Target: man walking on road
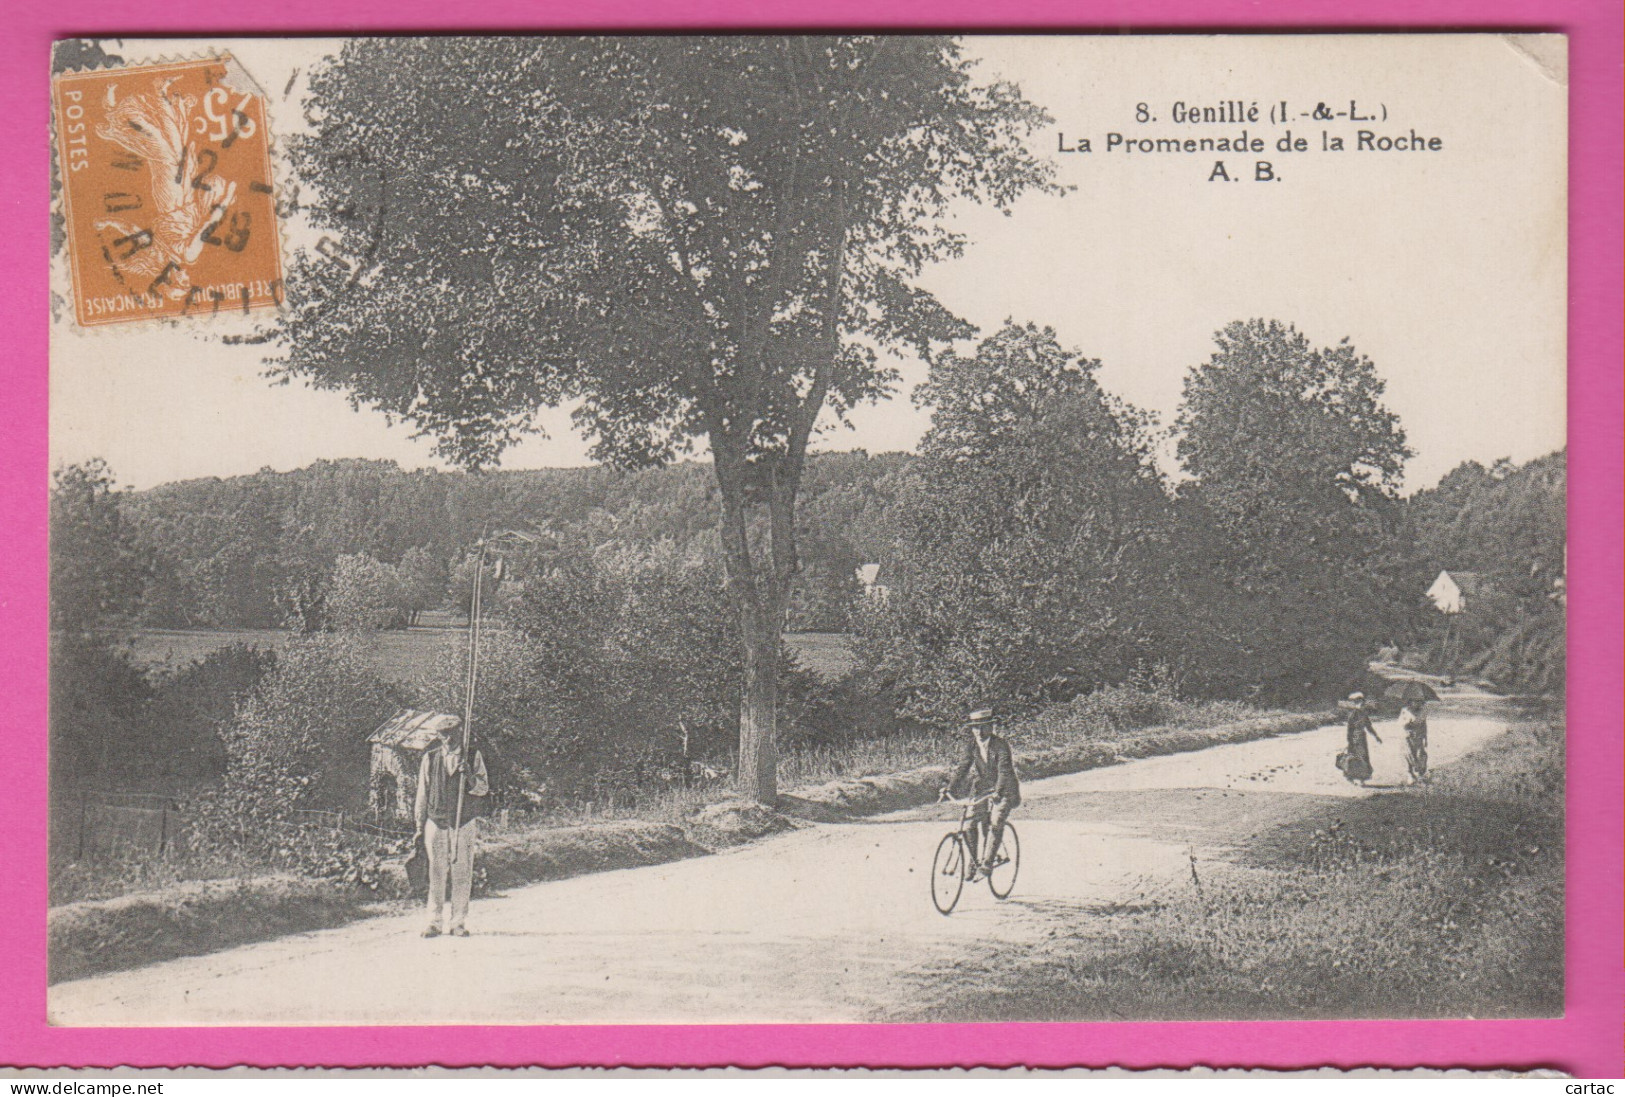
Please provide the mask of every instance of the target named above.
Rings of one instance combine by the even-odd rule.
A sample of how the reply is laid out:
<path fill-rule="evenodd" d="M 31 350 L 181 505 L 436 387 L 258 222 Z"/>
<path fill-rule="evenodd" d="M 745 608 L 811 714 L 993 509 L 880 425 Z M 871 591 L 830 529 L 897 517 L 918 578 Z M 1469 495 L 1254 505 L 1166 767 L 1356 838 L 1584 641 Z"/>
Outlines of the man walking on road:
<path fill-rule="evenodd" d="M 1010 746 L 1005 738 L 994 733 L 994 714 L 992 709 L 980 709 L 969 714 L 966 721 L 969 732 L 962 755 L 950 779 L 943 787 L 943 795 L 959 795 L 980 800 L 972 811 L 972 817 L 984 839 L 980 844 L 986 851 L 978 868 L 986 874 L 995 865 L 1005 825 L 1011 811 L 1021 804 L 1020 789 Z M 963 795 L 958 791 L 961 787 L 967 788 Z"/>
<path fill-rule="evenodd" d="M 469 936 L 465 925 L 472 887 L 475 838 L 479 819 L 487 813 L 489 778 L 481 752 L 470 747 L 471 759 L 464 759 L 462 745 L 453 734 L 460 724 L 459 720 L 439 730 L 439 740 L 425 751 L 420 767 L 414 809 L 416 825 L 426 847 L 429 864 L 428 908 L 429 923 L 421 935 L 432 938 L 442 933 L 442 918 L 450 887 L 450 924 L 447 932 L 454 936 Z"/>

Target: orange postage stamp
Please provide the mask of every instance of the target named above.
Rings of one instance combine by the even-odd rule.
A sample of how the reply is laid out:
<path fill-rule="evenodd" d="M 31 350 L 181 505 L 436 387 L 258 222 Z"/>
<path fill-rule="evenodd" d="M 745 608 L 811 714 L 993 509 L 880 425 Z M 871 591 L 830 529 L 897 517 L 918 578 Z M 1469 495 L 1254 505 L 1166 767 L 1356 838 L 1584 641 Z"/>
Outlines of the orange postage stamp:
<path fill-rule="evenodd" d="M 280 304 L 284 290 L 264 97 L 229 54 L 214 58 L 60 74 L 52 83 L 65 223 L 77 321 L 86 326 L 251 310 Z"/>

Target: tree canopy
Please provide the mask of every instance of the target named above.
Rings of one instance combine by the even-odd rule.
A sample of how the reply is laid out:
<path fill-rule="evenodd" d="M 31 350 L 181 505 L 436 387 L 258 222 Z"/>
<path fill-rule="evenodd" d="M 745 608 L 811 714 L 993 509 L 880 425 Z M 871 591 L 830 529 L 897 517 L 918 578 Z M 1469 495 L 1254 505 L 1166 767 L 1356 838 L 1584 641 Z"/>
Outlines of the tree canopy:
<path fill-rule="evenodd" d="M 1409 450 L 1398 417 L 1380 402 L 1385 388 L 1370 359 L 1357 352 L 1347 339 L 1331 347 L 1316 349 L 1294 326 L 1276 321 L 1233 322 L 1214 336 L 1218 347 L 1208 362 L 1190 370 L 1179 419 L 1178 455 L 1205 502 L 1228 522 L 1263 535 L 1302 531 L 1330 539 L 1343 532 L 1350 508 L 1374 508 L 1396 500 Z"/>
<path fill-rule="evenodd" d="M 866 659 L 897 687 L 905 713 L 947 723 L 969 706 L 1027 704 L 1121 680 L 1155 659 L 1156 611 L 1169 518 L 1168 501 L 1152 459 L 1148 417 L 1104 393 L 1094 375 L 1100 365 L 1060 346 L 1052 329 L 1009 323 L 967 355 L 940 355 L 917 398 L 934 406 L 933 421 L 894 512 L 895 547 L 885 560 L 881 581 L 889 590 L 859 613 Z"/>
<path fill-rule="evenodd" d="M 297 179 L 328 245 L 297 258 L 289 284 L 296 307 L 276 331 L 280 372 L 344 390 L 433 434 L 446 454 L 465 464 L 488 464 L 547 408 L 572 399 L 601 459 L 630 466 L 665 461 L 699 437 L 746 448 L 757 462 L 789 455 L 826 401 L 838 410 L 879 394 L 892 376 L 877 364 L 876 347 L 926 347 L 969 331 L 908 280 L 927 263 L 960 253 L 965 241 L 934 218 L 959 195 L 1006 205 L 1025 189 L 1052 186 L 1053 166 L 1028 154 L 1018 139 L 1045 118 L 1008 83 L 977 84 L 952 38 L 642 37 L 602 39 L 360 39 L 312 78 L 309 109 L 316 133 L 292 146 Z"/>
<path fill-rule="evenodd" d="M 1178 425 L 1178 453 L 1192 479 L 1182 486 L 1182 541 L 1189 549 L 1180 584 L 1189 601 L 1197 664 L 1209 677 L 1203 688 L 1232 694 L 1246 682 L 1269 697 L 1328 693 L 1363 675 L 1365 657 L 1395 628 L 1396 609 L 1418 601 L 1412 578 L 1392 552 L 1400 481 L 1409 450 L 1397 416 L 1382 404 L 1384 386 L 1372 362 L 1345 340 L 1331 347 L 1315 349 L 1295 327 L 1275 321 L 1235 321 L 1216 334 L 1216 352 L 1187 375 Z"/>
<path fill-rule="evenodd" d="M 68 632 L 82 632 L 122 623 L 135 615 L 151 568 L 151 559 L 142 549 L 121 504 L 127 494 L 118 488 L 114 475 L 104 461 L 97 459 L 59 468 L 53 472 L 50 499 L 50 613 L 52 629 Z"/>
<path fill-rule="evenodd" d="M 569 401 L 599 460 L 632 467 L 666 462 L 704 438 L 714 462 L 726 574 L 746 650 L 740 772 L 744 792 L 769 803 L 776 794 L 772 743 L 780 627 L 797 567 L 795 507 L 809 441 L 821 414 L 880 396 L 895 378 L 883 351 L 928 352 L 972 330 L 911 281 L 927 264 L 959 254 L 966 244 L 939 217 L 960 197 L 1005 207 L 1029 189 L 1055 189 L 1053 163 L 1033 157 L 1021 139 L 1047 119 L 1008 82 L 978 83 L 952 37 L 708 37 L 356 40 L 312 78 L 308 111 L 315 133 L 292 148 L 297 178 L 313 195 L 308 217 L 329 239 L 293 264 L 288 292 L 295 305 L 265 337 L 281 347 L 275 370 L 347 392 L 434 435 L 443 453 L 468 466 L 489 464 L 548 408 Z M 752 537 L 749 513 L 766 509 L 765 537 Z"/>

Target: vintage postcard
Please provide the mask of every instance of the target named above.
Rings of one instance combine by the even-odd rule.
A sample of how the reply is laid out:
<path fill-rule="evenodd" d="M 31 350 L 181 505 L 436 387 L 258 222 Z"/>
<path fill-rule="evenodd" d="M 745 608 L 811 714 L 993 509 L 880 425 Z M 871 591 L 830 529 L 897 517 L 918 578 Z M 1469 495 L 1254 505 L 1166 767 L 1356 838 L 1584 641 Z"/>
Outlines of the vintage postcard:
<path fill-rule="evenodd" d="M 58 41 L 52 79 L 49 1018 L 54 1027 L 557 1025 L 1558 1018 L 1565 1013 L 1568 41 L 1561 34 L 1491 35 L 393 37 Z"/>

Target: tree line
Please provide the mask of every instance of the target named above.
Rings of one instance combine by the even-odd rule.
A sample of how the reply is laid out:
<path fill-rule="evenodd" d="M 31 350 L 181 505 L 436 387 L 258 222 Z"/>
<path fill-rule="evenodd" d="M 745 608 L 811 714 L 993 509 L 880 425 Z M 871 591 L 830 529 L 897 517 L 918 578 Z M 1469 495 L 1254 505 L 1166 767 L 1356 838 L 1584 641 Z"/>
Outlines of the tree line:
<path fill-rule="evenodd" d="M 426 609 L 465 609 L 471 580 L 470 547 L 488 530 L 511 528 L 543 532 L 550 551 L 669 543 L 680 551 L 718 552 L 716 490 L 705 467 L 693 462 L 640 472 L 593 468 L 483 472 L 405 471 L 391 461 L 323 460 L 302 469 L 176 482 L 141 491 L 121 490 L 115 471 L 98 461 L 57 470 L 53 491 L 56 583 L 53 626 L 73 632 L 87 622 L 157 628 L 290 628 L 300 631 L 405 627 Z M 787 617 L 791 629 L 845 630 L 856 568 L 877 558 L 885 539 L 885 515 L 909 455 L 858 452 L 815 455 L 810 462 L 802 516 L 803 566 Z"/>

